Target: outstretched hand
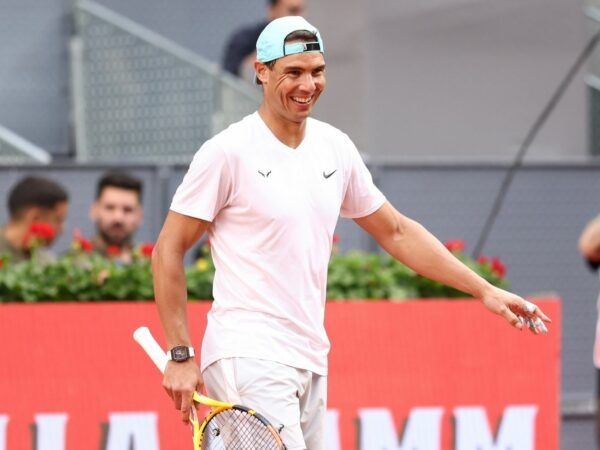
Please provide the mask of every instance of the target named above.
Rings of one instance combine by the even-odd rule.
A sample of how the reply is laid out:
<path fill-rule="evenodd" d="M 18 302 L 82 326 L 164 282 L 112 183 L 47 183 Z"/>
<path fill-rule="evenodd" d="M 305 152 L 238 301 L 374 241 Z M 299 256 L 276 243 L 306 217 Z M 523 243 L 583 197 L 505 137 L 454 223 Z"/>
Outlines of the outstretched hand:
<path fill-rule="evenodd" d="M 519 296 L 499 288 L 493 287 L 482 299 L 484 306 L 490 311 L 503 317 L 512 325 L 518 329 L 523 329 L 526 325 L 533 334 L 547 333 L 548 330 L 544 322 L 551 323 L 551 319 L 535 304 L 526 300 Z"/>

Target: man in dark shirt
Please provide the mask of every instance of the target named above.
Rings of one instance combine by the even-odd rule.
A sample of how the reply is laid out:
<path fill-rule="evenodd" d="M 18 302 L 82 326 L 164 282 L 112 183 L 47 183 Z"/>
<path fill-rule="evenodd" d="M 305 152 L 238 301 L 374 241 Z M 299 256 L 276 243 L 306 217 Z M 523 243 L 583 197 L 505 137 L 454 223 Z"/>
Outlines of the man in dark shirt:
<path fill-rule="evenodd" d="M 255 48 L 258 37 L 266 25 L 271 21 L 277 18 L 285 16 L 301 16 L 304 12 L 304 0 L 268 0 L 267 20 L 257 23 L 245 26 L 233 32 L 231 36 L 228 38 L 224 53 L 223 62 L 223 69 L 232 74 L 243 78 L 253 79 L 254 73 Z M 247 66 L 250 76 L 244 77 L 245 69 Z"/>

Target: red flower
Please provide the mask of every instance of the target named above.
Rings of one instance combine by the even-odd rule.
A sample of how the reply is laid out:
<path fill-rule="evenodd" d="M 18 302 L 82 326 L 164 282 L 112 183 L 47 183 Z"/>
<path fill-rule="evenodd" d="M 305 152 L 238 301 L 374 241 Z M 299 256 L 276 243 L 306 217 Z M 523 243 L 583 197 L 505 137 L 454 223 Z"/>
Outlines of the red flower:
<path fill-rule="evenodd" d="M 449 240 L 444 243 L 444 244 L 449 251 L 454 252 L 460 252 L 464 251 L 465 247 L 465 242 L 462 240 L 455 239 L 457 240 Z"/>
<path fill-rule="evenodd" d="M 73 244 L 75 248 L 87 253 L 91 253 L 93 250 L 93 245 L 90 240 L 89 240 L 82 235 L 81 234 L 79 229 L 75 229 L 73 235 Z"/>
<path fill-rule="evenodd" d="M 0 268 L 1 270 L 4 264 L 4 259 L 2 258 L 0 258 Z"/>
<path fill-rule="evenodd" d="M 24 237 L 23 236 L 23 241 L 26 247 L 31 248 L 46 244 L 53 240 L 56 234 L 55 230 L 51 224 L 44 222 L 33 222 L 30 226 Z"/>
<path fill-rule="evenodd" d="M 506 272 L 506 267 L 498 257 L 493 257 L 491 262 L 491 266 L 492 270 L 499 278 L 503 278 L 505 276 Z"/>
<path fill-rule="evenodd" d="M 86 239 L 82 237 L 79 242 L 82 250 L 87 253 L 91 253 L 93 250 L 93 245 L 90 240 Z"/>
<path fill-rule="evenodd" d="M 119 246 L 115 245 L 111 245 L 106 248 L 106 254 L 109 256 L 115 256 L 120 255 L 121 251 L 121 249 Z"/>
<path fill-rule="evenodd" d="M 44 222 L 33 222 L 30 226 L 29 231 L 32 236 L 40 238 L 49 241 L 54 238 L 56 233 L 52 225 L 48 223 Z"/>
<path fill-rule="evenodd" d="M 140 246 L 140 253 L 145 257 L 151 258 L 154 247 L 154 243 L 148 242 L 149 243 L 145 243 Z"/>
<path fill-rule="evenodd" d="M 489 264 L 489 260 L 486 256 L 480 255 L 477 259 L 477 263 L 482 265 L 486 265 Z"/>

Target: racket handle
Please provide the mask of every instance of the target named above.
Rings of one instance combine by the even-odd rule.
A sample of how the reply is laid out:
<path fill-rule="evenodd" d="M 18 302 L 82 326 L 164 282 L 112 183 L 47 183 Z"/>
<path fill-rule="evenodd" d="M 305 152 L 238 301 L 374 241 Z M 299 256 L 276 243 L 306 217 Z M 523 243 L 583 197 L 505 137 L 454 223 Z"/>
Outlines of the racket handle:
<path fill-rule="evenodd" d="M 161 372 L 164 373 L 168 360 L 166 354 L 152 335 L 148 327 L 142 326 L 135 330 L 133 334 L 134 339 L 143 349 Z"/>

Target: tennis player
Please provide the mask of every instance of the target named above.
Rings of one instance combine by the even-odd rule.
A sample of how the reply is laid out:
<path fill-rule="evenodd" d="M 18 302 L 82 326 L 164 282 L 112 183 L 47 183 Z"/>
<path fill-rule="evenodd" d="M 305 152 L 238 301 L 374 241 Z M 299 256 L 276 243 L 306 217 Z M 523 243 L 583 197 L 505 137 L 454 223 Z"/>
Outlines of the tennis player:
<path fill-rule="evenodd" d="M 495 288 L 460 262 L 422 226 L 398 212 L 373 183 L 371 176 L 350 138 L 332 126 L 308 117 L 327 84 L 323 41 L 317 29 L 298 15 L 273 20 L 257 39 L 256 81 L 263 87 L 263 100 L 258 110 L 207 141 L 196 154 L 174 198 L 154 251 L 153 266 L 156 301 L 172 359 L 166 370 L 163 385 L 186 422 L 189 417 L 193 392 L 204 384 L 210 397 L 250 405 L 263 413 L 274 424 L 282 424 L 281 434 L 289 450 L 323 449 L 326 407 L 328 339 L 324 327 L 326 280 L 334 230 L 339 215 L 350 218 L 372 235 L 387 252 L 422 275 L 449 285 L 482 300 L 487 309 L 504 317 L 511 325 L 521 330 L 526 320 L 535 334 L 547 331 L 542 321 L 550 321 L 538 307 L 511 293 Z M 194 360 L 189 333 L 183 255 L 207 231 L 209 236 L 216 270 L 213 287 L 214 299 L 202 344 L 200 371 Z"/>

